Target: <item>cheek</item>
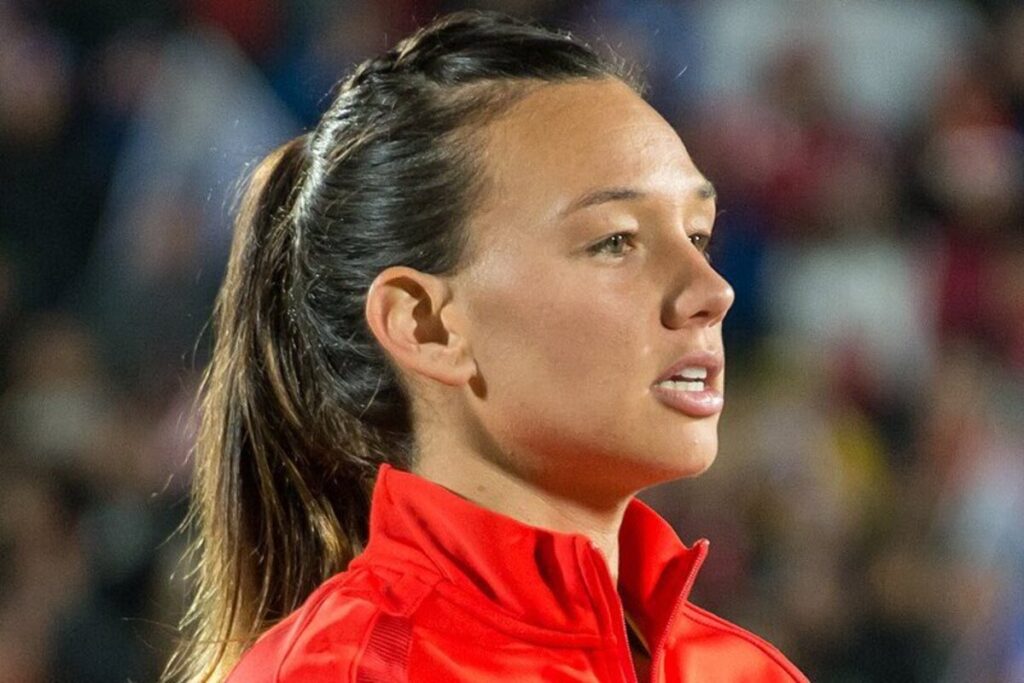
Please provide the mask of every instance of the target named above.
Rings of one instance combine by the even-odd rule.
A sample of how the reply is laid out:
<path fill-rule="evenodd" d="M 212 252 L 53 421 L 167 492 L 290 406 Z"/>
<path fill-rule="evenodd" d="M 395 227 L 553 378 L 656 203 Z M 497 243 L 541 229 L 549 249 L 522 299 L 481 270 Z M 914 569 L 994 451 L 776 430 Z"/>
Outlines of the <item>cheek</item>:
<path fill-rule="evenodd" d="M 482 334 L 481 360 L 490 365 L 495 379 L 539 391 L 550 390 L 555 399 L 562 391 L 574 391 L 578 395 L 596 390 L 623 392 L 645 387 L 643 367 L 648 349 L 645 312 L 635 304 L 641 297 L 630 295 L 625 287 L 613 281 L 610 271 L 596 274 L 590 270 L 547 264 L 537 258 L 535 267 L 522 269 L 513 282 L 498 282 L 486 289 L 476 305 L 477 332 Z"/>
<path fill-rule="evenodd" d="M 473 353 L 486 386 L 486 399 L 475 406 L 486 430 L 510 452 L 575 454 L 579 459 L 608 458 L 621 462 L 641 460 L 662 470 L 665 479 L 695 474 L 708 467 L 717 449 L 716 419 L 695 421 L 672 413 L 652 399 L 649 389 L 665 359 L 655 357 L 659 327 L 655 280 L 645 281 L 624 271 L 578 267 L 543 262 L 538 256 L 530 268 L 516 271 L 505 279 L 476 282 L 469 307 Z M 585 461 L 558 459 L 569 468 Z"/>

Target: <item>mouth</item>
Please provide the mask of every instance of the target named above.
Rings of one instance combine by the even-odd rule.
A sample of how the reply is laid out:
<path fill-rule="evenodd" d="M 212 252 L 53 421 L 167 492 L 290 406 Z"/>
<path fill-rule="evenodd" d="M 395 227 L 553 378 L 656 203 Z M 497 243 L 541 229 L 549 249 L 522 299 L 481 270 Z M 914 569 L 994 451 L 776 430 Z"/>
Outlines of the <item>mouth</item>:
<path fill-rule="evenodd" d="M 652 387 L 652 392 L 657 399 L 668 407 L 693 417 L 709 417 L 720 412 L 725 404 L 722 392 L 716 388 L 716 380 L 724 368 L 724 359 L 721 353 L 701 351 L 685 355 L 664 372 Z"/>

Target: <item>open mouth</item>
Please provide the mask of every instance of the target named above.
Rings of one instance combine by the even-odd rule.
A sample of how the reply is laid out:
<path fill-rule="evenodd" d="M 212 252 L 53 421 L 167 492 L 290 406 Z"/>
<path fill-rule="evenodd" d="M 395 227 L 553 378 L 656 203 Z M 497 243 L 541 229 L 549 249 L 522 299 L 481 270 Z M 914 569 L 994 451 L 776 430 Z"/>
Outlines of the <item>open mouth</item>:
<path fill-rule="evenodd" d="M 724 367 L 724 360 L 721 354 L 709 351 L 696 351 L 688 354 L 671 366 L 653 386 L 653 394 L 660 402 L 673 409 L 692 417 L 709 417 L 722 411 L 723 404 L 723 394 L 716 386 L 716 379 Z"/>

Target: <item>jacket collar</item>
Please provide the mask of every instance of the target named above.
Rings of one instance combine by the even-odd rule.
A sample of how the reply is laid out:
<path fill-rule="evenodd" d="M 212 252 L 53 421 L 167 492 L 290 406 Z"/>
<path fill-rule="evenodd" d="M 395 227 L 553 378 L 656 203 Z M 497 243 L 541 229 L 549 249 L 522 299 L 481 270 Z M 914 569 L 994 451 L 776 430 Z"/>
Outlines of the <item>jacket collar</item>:
<path fill-rule="evenodd" d="M 676 605 L 687 598 L 697 572 L 707 552 L 708 542 L 702 539 L 689 548 L 683 544 L 668 523 L 642 501 L 633 497 L 627 506 L 620 531 L 618 596 L 613 591 L 605 560 L 584 534 L 564 533 L 528 525 L 478 505 L 429 480 L 386 464 L 380 465 L 372 497 L 368 546 L 349 568 L 365 564 L 392 564 L 406 570 L 410 564 L 443 577 L 476 607 L 491 606 L 502 618 L 545 630 L 607 636 L 610 628 L 621 634 L 621 608 L 627 612 L 652 648 L 660 641 Z M 618 613 L 618 626 L 611 615 Z"/>

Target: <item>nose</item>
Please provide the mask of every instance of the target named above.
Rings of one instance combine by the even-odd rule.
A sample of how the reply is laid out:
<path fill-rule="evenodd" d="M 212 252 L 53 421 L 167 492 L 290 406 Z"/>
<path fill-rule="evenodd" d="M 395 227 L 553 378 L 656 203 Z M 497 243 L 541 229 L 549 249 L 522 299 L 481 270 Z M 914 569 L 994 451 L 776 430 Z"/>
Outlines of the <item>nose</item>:
<path fill-rule="evenodd" d="M 671 286 L 666 299 L 662 317 L 664 326 L 674 329 L 690 325 L 708 327 L 718 324 L 722 321 L 735 300 L 734 289 L 712 266 L 704 254 L 687 241 L 685 247 L 676 256 L 672 271 Z"/>

